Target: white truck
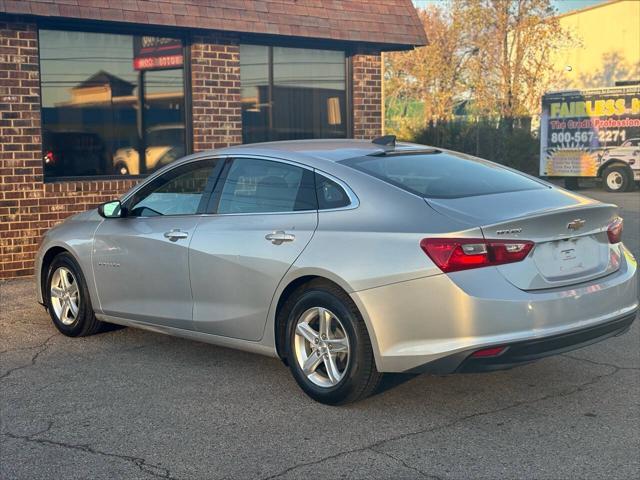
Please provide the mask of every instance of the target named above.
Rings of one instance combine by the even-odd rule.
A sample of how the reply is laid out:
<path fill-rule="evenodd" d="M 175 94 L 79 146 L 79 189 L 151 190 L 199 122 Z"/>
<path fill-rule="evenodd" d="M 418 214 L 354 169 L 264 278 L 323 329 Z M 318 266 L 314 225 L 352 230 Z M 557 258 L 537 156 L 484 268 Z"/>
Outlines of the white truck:
<path fill-rule="evenodd" d="M 607 192 L 623 192 L 633 190 L 640 179 L 640 85 L 599 89 L 551 92 L 543 96 L 540 130 L 540 176 L 565 179 L 565 186 L 572 189 L 577 187 L 579 178 L 599 178 Z"/>

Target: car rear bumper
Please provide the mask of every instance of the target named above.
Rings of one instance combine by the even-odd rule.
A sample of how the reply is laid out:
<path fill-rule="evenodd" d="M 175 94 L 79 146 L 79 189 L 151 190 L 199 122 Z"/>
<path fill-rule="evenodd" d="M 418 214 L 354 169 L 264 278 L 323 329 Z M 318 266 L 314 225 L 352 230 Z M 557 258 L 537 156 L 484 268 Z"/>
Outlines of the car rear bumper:
<path fill-rule="evenodd" d="M 545 290 L 523 291 L 510 284 L 496 268 L 491 267 L 422 278 L 352 293 L 352 297 L 363 315 L 371 337 L 378 370 L 386 372 L 432 371 L 438 373 L 506 368 L 510 366 L 586 345 L 620 333 L 632 322 L 638 308 L 637 264 L 631 253 L 624 249 L 624 258 L 618 271 L 605 277 L 581 284 Z M 469 355 L 475 351 L 494 346 L 509 346 L 500 356 L 467 362 Z"/>
<path fill-rule="evenodd" d="M 570 351 L 590 345 L 614 336 L 620 335 L 629 330 L 636 317 L 636 312 L 621 318 L 598 325 L 567 333 L 504 345 L 504 349 L 499 355 L 487 357 L 476 357 L 472 356 L 478 349 L 467 350 L 412 369 L 411 373 L 427 373 L 438 374 L 461 373 L 476 373 L 507 369 L 547 357 Z"/>

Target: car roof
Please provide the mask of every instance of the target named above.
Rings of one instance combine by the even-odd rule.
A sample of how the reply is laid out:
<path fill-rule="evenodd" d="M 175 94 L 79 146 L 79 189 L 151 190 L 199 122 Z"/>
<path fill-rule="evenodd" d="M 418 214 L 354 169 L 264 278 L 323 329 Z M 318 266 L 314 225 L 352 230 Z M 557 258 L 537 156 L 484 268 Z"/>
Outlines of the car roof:
<path fill-rule="evenodd" d="M 428 147 L 420 145 L 402 142 L 398 142 L 393 146 L 380 145 L 367 140 L 343 139 L 323 139 L 319 140 L 295 140 L 258 143 L 239 145 L 197 153 L 198 157 L 214 155 L 257 155 L 277 158 L 294 161 L 303 161 L 311 163 L 336 162 L 352 158 L 370 155 L 381 154 L 391 151 L 397 152 L 402 151 L 421 151 Z"/>

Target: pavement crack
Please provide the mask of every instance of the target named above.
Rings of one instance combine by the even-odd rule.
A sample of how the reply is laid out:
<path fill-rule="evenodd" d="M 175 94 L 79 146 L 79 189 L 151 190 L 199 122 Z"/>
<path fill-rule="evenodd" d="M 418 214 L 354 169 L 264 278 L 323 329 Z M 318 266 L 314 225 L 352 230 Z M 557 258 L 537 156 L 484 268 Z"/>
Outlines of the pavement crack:
<path fill-rule="evenodd" d="M 621 370 L 640 370 L 640 367 L 624 367 L 609 363 L 601 362 L 596 361 L 584 358 L 576 357 L 571 355 L 565 354 L 561 354 L 561 356 L 580 362 L 591 364 L 593 365 L 607 367 L 616 369 L 616 371 Z"/>
<path fill-rule="evenodd" d="M 385 456 L 401 464 L 402 466 L 419 474 L 422 478 L 434 480 L 442 480 L 442 477 L 435 475 L 426 473 L 416 467 L 410 465 L 403 460 L 392 455 L 390 453 L 375 449 L 374 447 L 369 449 L 374 452 Z"/>
<path fill-rule="evenodd" d="M 34 345 L 25 347 L 12 348 L 0 351 L 0 355 L 9 353 L 18 352 L 36 349 L 42 347 L 42 343 L 38 345 Z"/>
<path fill-rule="evenodd" d="M 310 462 L 298 463 L 279 472 L 263 478 L 263 480 L 273 480 L 283 476 L 292 471 L 302 467 L 315 465 L 351 454 L 370 450 L 378 453 L 382 453 L 398 461 L 399 459 L 377 449 L 388 443 L 420 435 L 450 428 L 456 426 L 469 420 L 506 411 L 526 405 L 530 405 L 548 400 L 566 397 L 574 394 L 596 384 L 603 379 L 614 375 L 624 368 L 613 365 L 603 365 L 612 369 L 611 371 L 595 376 L 588 380 L 567 390 L 555 393 L 551 393 L 535 399 L 527 400 L 523 400 L 495 409 L 473 413 L 447 423 L 394 436 L 354 449 L 342 451 L 332 455 Z M 404 466 L 424 475 L 429 475 L 401 461 Z M 427 477 L 437 479 L 437 476 L 432 475 Z"/>
<path fill-rule="evenodd" d="M 5 379 L 10 376 L 13 372 L 34 366 L 39 356 L 48 349 L 50 345 L 49 342 L 55 337 L 59 334 L 55 334 L 48 337 L 44 342 L 38 345 L 29 349 L 38 349 L 32 356 L 29 363 L 27 364 L 8 369 L 4 374 L 0 375 L 0 381 Z"/>
<path fill-rule="evenodd" d="M 41 435 L 50 431 L 54 423 L 50 421 L 46 430 L 29 435 L 19 435 L 9 432 L 0 434 L 0 435 L 11 438 L 47 446 L 55 446 L 107 457 L 120 459 L 132 463 L 138 467 L 140 471 L 157 478 L 173 480 L 178 480 L 176 477 L 172 476 L 169 469 L 150 463 L 145 458 L 127 455 L 112 453 L 99 450 L 87 444 L 75 444 L 47 439 L 37 438 Z"/>

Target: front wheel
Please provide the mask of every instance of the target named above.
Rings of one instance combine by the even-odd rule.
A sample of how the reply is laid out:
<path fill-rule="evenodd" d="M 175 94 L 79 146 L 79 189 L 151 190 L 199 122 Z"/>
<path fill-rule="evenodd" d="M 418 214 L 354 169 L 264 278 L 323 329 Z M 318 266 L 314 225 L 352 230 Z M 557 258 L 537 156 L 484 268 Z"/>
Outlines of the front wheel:
<path fill-rule="evenodd" d="M 91 335 L 102 330 L 104 324 L 95 318 L 84 277 L 79 266 L 73 257 L 67 253 L 61 253 L 54 258 L 47 272 L 45 287 L 45 295 L 47 307 L 54 324 L 61 333 L 67 336 L 74 337 Z"/>
<path fill-rule="evenodd" d="M 299 385 L 310 397 L 319 402 L 332 405 L 345 404 L 365 398 L 374 392 L 382 376 L 376 369 L 371 342 L 364 322 L 357 308 L 349 296 L 338 287 L 328 282 L 314 281 L 295 293 L 286 303 L 283 310 L 288 315 L 287 328 L 287 359 L 293 375 Z"/>
<path fill-rule="evenodd" d="M 629 170 L 628 168 L 620 165 L 614 165 L 605 169 L 602 176 L 603 180 L 603 184 L 606 191 L 618 193 L 619 192 L 624 192 L 629 191 L 633 188 L 634 184 L 633 174 Z"/>

